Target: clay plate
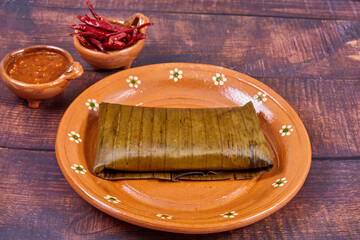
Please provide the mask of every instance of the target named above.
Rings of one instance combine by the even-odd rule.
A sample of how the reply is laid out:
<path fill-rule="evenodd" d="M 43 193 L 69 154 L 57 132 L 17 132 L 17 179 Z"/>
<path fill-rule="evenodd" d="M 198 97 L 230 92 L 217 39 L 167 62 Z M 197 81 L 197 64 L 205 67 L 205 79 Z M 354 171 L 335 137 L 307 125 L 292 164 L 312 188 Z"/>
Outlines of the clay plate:
<path fill-rule="evenodd" d="M 184 63 L 166 63 L 135 68 L 122 71 L 105 78 L 84 91 L 70 106 L 61 120 L 56 139 L 56 153 L 59 165 L 65 177 L 78 194 L 95 207 L 119 219 L 144 227 L 171 232 L 188 233 L 209 233 L 225 231 L 249 225 L 277 211 L 293 198 L 305 181 L 311 162 L 310 142 L 305 128 L 299 117 L 286 101 L 264 84 L 248 76 L 225 68 L 208 65 Z M 91 172 L 94 156 L 98 116 L 98 104 L 102 101 L 132 105 L 138 105 L 158 107 L 221 107 L 243 105 L 249 101 L 253 101 L 276 164 L 270 172 L 250 180 L 198 181 L 185 181 L 173 182 L 154 180 L 131 180 L 107 181 L 94 176 Z"/>

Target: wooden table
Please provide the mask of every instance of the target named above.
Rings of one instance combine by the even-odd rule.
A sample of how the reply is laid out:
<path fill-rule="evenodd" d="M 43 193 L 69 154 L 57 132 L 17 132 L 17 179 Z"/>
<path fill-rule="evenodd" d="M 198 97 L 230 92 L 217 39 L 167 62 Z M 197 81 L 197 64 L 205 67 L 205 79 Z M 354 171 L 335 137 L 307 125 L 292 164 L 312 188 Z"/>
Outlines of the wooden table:
<path fill-rule="evenodd" d="M 227 67 L 254 77 L 278 92 L 294 109 L 302 119 L 311 139 L 313 160 L 309 175 L 303 187 L 294 199 L 280 210 L 263 220 L 249 226 L 228 232 L 205 235 L 188 235 L 168 233 L 141 228 L 116 219 L 98 210 L 86 202 L 72 189 L 63 176 L 57 164 L 54 148 L 57 129 L 60 119 L 71 102 L 84 90 L 99 80 L 117 71 L 96 71 L 79 57 L 68 34 L 71 30 L 65 27 L 77 21 L 74 15 L 88 13 L 84 0 L 48 0 L 20 1 L 0 1 L 0 58 L 15 49 L 38 44 L 49 44 L 65 48 L 84 66 L 85 72 L 81 78 L 74 80 L 62 94 L 52 99 L 42 102 L 38 109 L 28 109 L 26 102 L 9 91 L 1 81 L 0 98 L 0 239 L 218 239 L 360 239 L 360 23 L 360 2 L 354 0 L 320 1 L 300 0 L 254 1 L 250 0 L 220 1 L 168 1 L 164 0 L 138 1 L 93 1 L 96 10 L 102 15 L 123 19 L 130 17 L 134 12 L 142 12 L 156 24 L 147 30 L 149 36 L 139 57 L 135 60 L 133 67 L 165 62 L 186 62 L 205 63 Z"/>

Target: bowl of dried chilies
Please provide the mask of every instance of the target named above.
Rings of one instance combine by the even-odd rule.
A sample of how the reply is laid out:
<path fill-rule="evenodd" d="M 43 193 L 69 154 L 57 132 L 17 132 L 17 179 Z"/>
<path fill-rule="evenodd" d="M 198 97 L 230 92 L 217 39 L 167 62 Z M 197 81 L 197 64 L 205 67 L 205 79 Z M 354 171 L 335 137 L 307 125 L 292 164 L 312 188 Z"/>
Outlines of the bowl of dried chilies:
<path fill-rule="evenodd" d="M 144 40 L 147 36 L 145 32 L 148 26 L 152 25 L 147 17 L 140 13 L 134 14 L 130 19 L 123 21 L 106 18 L 96 13 L 88 0 L 86 2 L 86 3 L 95 19 L 91 19 L 86 13 L 84 16 L 79 15 L 75 16 L 83 23 L 70 25 L 68 26 L 76 31 L 72 33 L 68 35 L 73 37 L 74 45 L 79 55 L 88 63 L 97 69 L 105 69 L 130 68 L 132 63 L 142 49 L 144 44 Z"/>

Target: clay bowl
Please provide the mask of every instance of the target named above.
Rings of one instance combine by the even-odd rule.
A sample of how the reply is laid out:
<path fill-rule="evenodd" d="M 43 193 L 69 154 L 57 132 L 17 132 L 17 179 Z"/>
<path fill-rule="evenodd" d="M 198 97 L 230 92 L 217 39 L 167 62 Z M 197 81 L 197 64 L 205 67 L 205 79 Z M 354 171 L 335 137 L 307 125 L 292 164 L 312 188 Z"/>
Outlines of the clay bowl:
<path fill-rule="evenodd" d="M 80 63 L 74 61 L 71 55 L 65 50 L 54 46 L 44 45 L 37 45 L 16 50 L 6 55 L 2 60 L 0 64 L 0 74 L 3 81 L 8 88 L 20 97 L 26 99 L 28 102 L 28 106 L 32 108 L 37 108 L 41 100 L 51 98 L 59 94 L 69 85 L 70 81 L 81 76 L 83 73 L 83 69 Z M 54 52 L 60 54 L 66 58 L 70 64 L 70 66 L 67 71 L 58 78 L 50 82 L 41 84 L 31 84 L 22 82 L 14 79 L 9 76 L 6 71 L 6 68 L 14 59 L 26 54 L 33 53 L 39 51 L 45 51 Z"/>
<path fill-rule="evenodd" d="M 74 41 L 74 45 L 78 53 L 86 62 L 92 66 L 97 69 L 113 69 L 122 68 L 126 69 L 130 68 L 134 60 L 138 55 L 142 49 L 144 44 L 144 40 L 139 40 L 133 45 L 124 49 L 116 51 L 110 51 L 106 53 L 94 50 L 89 49 L 83 46 L 79 41 L 75 35 L 72 41 Z M 115 20 L 111 19 L 107 19 L 110 23 L 115 24 L 119 24 L 127 26 L 133 25 L 138 26 L 149 22 L 149 19 L 141 13 L 135 13 L 129 20 L 123 21 Z M 147 27 L 140 29 L 140 33 L 145 33 Z"/>

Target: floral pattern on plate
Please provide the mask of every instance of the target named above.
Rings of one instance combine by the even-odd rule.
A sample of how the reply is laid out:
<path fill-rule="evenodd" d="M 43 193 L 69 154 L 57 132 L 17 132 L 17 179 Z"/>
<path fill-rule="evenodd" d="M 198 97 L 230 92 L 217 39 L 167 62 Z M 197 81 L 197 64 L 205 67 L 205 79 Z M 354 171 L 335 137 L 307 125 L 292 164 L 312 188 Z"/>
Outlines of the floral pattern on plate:
<path fill-rule="evenodd" d="M 278 179 L 275 181 L 276 182 L 271 185 L 274 187 L 280 187 L 284 186 L 285 183 L 287 183 L 287 181 L 285 177 L 284 178 Z"/>
<path fill-rule="evenodd" d="M 157 214 L 156 216 L 162 219 L 172 219 L 173 217 L 173 216 L 165 214 Z"/>
<path fill-rule="evenodd" d="M 260 92 L 258 92 L 256 96 L 255 94 L 253 98 L 257 101 L 257 103 L 261 104 L 262 102 L 266 102 L 267 100 L 267 94 Z"/>
<path fill-rule="evenodd" d="M 71 167 L 75 172 L 76 173 L 80 173 L 84 175 L 87 171 L 87 169 L 86 171 L 82 165 L 73 164 L 75 165 L 71 166 Z"/>
<path fill-rule="evenodd" d="M 82 139 L 80 138 L 80 134 L 75 132 L 76 131 L 70 131 L 72 132 L 68 133 L 69 138 L 70 136 L 69 140 L 72 141 L 76 142 L 74 143 L 78 143 L 82 142 Z"/>
<path fill-rule="evenodd" d="M 225 214 L 220 214 L 220 216 L 223 216 L 225 218 L 233 218 L 239 214 L 234 211 L 230 211 L 232 212 L 223 213 Z"/>
<path fill-rule="evenodd" d="M 281 127 L 283 128 L 278 131 L 280 132 L 282 136 L 286 136 L 285 135 L 287 136 L 291 134 L 291 132 L 295 131 L 294 130 L 291 125 L 284 125 Z"/>
<path fill-rule="evenodd" d="M 215 85 L 223 85 L 227 80 L 224 74 L 216 73 L 215 76 L 212 77 L 212 81 L 213 80 Z"/>
<path fill-rule="evenodd" d="M 85 102 L 86 107 L 87 105 L 89 110 L 97 111 L 99 106 L 99 105 L 95 99 L 88 99 L 86 103 Z"/>
<path fill-rule="evenodd" d="M 126 78 L 126 82 L 129 83 L 129 87 L 131 87 L 138 88 L 138 87 L 141 83 L 141 82 L 138 78 L 137 76 L 129 76 L 127 80 Z"/>
<path fill-rule="evenodd" d="M 183 72 L 177 68 L 173 69 L 175 70 L 170 70 L 170 74 L 169 78 L 174 80 L 174 82 L 176 82 L 180 79 L 182 79 L 182 74 Z"/>
<path fill-rule="evenodd" d="M 108 202 L 117 203 L 121 202 L 121 201 L 117 199 L 117 198 L 113 196 L 108 195 L 103 198 L 107 199 Z"/>

